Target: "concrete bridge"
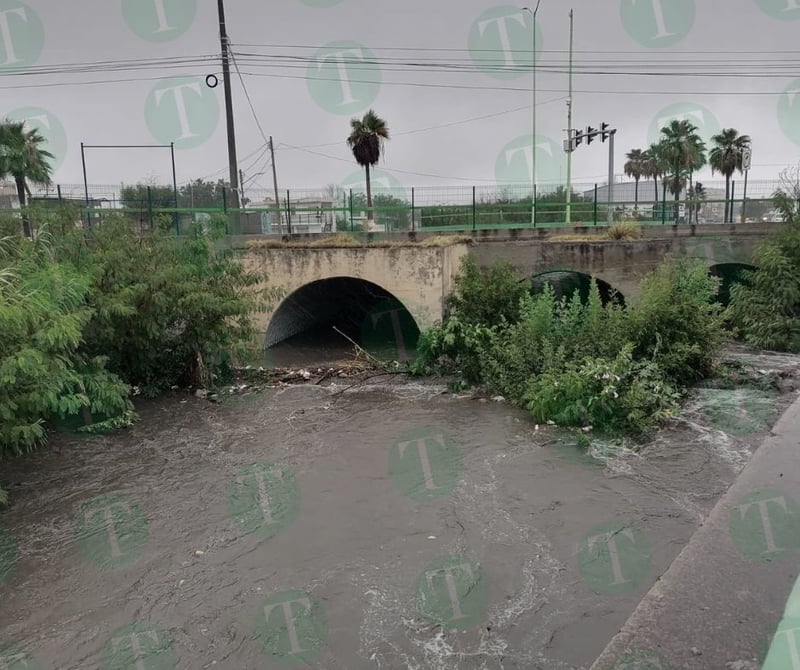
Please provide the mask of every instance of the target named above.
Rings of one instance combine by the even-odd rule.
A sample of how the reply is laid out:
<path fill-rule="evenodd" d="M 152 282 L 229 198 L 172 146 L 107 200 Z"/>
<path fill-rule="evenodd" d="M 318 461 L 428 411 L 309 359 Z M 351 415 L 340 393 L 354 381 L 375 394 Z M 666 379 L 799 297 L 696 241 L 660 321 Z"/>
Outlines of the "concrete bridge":
<path fill-rule="evenodd" d="M 594 229 L 533 229 L 475 232 L 470 240 L 445 246 L 425 246 L 426 235 L 409 233 L 384 239 L 376 235 L 367 240 L 386 246 L 342 247 L 258 248 L 258 238 L 236 238 L 233 245 L 240 248 L 245 266 L 268 275 L 268 286 L 279 289 L 282 298 L 267 312 L 259 315 L 257 325 L 267 348 L 322 323 L 338 321 L 338 327 L 357 340 L 367 315 L 376 323 L 385 314 L 397 330 L 400 325 L 395 312 L 404 308 L 420 331 L 442 318 L 444 298 L 450 293 L 462 257 L 471 251 L 484 267 L 503 259 L 511 264 L 521 278 L 547 279 L 550 273 L 576 273 L 586 279 L 594 276 L 602 287 L 615 289 L 627 300 L 636 299 L 640 281 L 670 254 L 703 260 L 711 271 L 751 264 L 756 245 L 782 224 L 750 224 L 644 227 L 642 239 L 631 241 L 559 241 L 557 237 L 577 233 L 591 234 Z"/>

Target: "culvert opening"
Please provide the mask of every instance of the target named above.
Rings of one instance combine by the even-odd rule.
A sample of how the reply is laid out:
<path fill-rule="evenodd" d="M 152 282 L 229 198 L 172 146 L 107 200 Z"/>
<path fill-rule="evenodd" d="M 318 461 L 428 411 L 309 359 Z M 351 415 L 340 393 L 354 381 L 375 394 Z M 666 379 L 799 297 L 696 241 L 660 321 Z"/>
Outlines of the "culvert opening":
<path fill-rule="evenodd" d="M 316 281 L 299 288 L 285 299 L 272 316 L 266 334 L 265 345 L 275 366 L 316 365 L 328 364 L 352 357 L 356 350 L 354 343 L 378 359 L 405 362 L 413 359 L 420 331 L 413 317 L 402 303 L 388 291 L 373 283 L 352 277 L 336 277 Z"/>
<path fill-rule="evenodd" d="M 708 272 L 713 276 L 718 277 L 720 281 L 718 294 L 715 301 L 726 307 L 730 304 L 730 294 L 732 286 L 739 283 L 743 283 L 745 274 L 756 270 L 757 268 L 753 265 L 741 263 L 723 263 L 712 266 Z"/>
<path fill-rule="evenodd" d="M 583 303 L 588 302 L 591 286 L 591 276 L 581 272 L 566 270 L 564 271 L 551 271 L 531 277 L 532 292 L 536 294 L 542 292 L 546 284 L 551 284 L 558 299 L 565 297 L 569 300 L 577 291 Z M 621 305 L 625 304 L 624 295 L 602 279 L 596 278 L 601 299 L 604 305 L 610 303 Z"/>

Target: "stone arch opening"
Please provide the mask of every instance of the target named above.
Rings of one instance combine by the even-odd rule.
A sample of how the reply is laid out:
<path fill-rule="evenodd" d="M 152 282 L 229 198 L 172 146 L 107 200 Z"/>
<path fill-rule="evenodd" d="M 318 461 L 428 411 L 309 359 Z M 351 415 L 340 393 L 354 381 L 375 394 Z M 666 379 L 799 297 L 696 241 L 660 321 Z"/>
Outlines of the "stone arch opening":
<path fill-rule="evenodd" d="M 553 286 L 556 297 L 570 299 L 577 290 L 582 301 L 587 302 L 590 291 L 592 276 L 578 271 L 570 270 L 553 270 L 535 275 L 530 278 L 533 293 L 538 293 L 542 291 L 545 285 L 549 283 Z M 598 288 L 603 304 L 612 303 L 622 305 L 626 304 L 624 295 L 608 283 L 598 277 L 593 277 L 597 282 Z"/>
<path fill-rule="evenodd" d="M 413 359 L 420 330 L 413 316 L 398 298 L 381 286 L 359 278 L 340 276 L 313 281 L 297 289 L 282 301 L 270 319 L 265 336 L 265 347 L 270 350 L 273 360 L 297 360 L 307 365 L 327 363 L 353 353 L 353 341 L 378 359 L 405 361 Z"/>
<path fill-rule="evenodd" d="M 732 285 L 743 282 L 743 273 L 750 271 L 754 271 L 758 268 L 750 264 L 733 262 L 727 263 L 720 263 L 713 265 L 709 268 L 709 273 L 713 276 L 718 277 L 720 281 L 719 291 L 716 298 L 717 302 L 727 307 L 730 301 L 730 292 Z"/>

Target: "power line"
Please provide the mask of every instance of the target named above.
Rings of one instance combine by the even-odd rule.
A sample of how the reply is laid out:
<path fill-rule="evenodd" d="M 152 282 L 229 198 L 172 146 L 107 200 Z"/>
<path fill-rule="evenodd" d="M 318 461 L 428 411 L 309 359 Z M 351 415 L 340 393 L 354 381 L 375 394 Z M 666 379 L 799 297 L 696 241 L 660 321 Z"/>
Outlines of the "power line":
<path fill-rule="evenodd" d="M 267 136 L 262 127 L 243 78 L 239 69 L 237 60 L 234 53 L 233 48 L 230 51 L 231 58 L 242 86 L 244 92 L 249 106 L 261 136 L 265 144 L 269 143 Z"/>

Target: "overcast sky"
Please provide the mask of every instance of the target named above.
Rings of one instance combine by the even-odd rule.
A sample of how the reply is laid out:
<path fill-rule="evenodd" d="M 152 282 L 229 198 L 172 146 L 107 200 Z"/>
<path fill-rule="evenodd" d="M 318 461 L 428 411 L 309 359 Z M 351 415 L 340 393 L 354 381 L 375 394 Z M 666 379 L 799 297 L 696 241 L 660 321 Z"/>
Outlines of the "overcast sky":
<path fill-rule="evenodd" d="M 234 69 L 232 80 L 238 155 L 249 189 L 271 188 L 271 174 L 262 134 L 274 136 L 280 189 L 316 189 L 361 178 L 345 142 L 350 118 L 372 108 L 387 120 L 392 134 L 377 179 L 383 183 L 461 189 L 529 181 L 532 131 L 531 14 L 509 4 L 472 0 L 226 0 L 228 30 L 244 85 Z M 176 143 L 177 179 L 227 177 L 227 156 L 216 3 L 211 0 L 0 0 L 0 72 L 5 116 L 32 118 L 48 137 L 56 159 L 55 183 L 82 184 L 80 145 Z M 707 139 L 721 127 L 734 127 L 753 138 L 753 180 L 775 178 L 782 167 L 800 162 L 800 94 L 800 54 L 797 50 L 800 9 L 799 0 L 602 0 L 574 0 L 574 74 L 573 125 L 578 128 L 607 122 L 617 129 L 615 172 L 621 173 L 626 150 L 648 146 L 661 124 L 675 115 L 689 115 Z M 537 15 L 537 181 L 564 181 L 566 157 L 561 147 L 567 125 L 569 5 L 558 0 L 542 0 Z M 116 185 L 146 179 L 171 182 L 168 149 L 93 150 L 86 151 L 89 183 Z M 575 185 L 603 182 L 608 170 L 608 145 L 597 141 L 574 152 L 572 172 Z M 137 61 L 138 69 L 120 69 L 120 61 Z M 206 85 L 207 74 L 221 79 L 215 89 Z"/>

